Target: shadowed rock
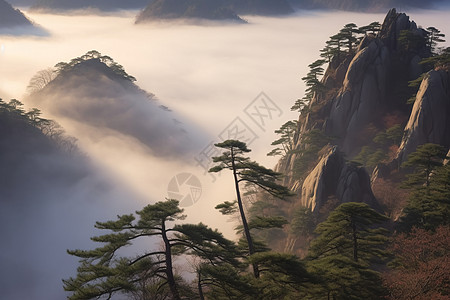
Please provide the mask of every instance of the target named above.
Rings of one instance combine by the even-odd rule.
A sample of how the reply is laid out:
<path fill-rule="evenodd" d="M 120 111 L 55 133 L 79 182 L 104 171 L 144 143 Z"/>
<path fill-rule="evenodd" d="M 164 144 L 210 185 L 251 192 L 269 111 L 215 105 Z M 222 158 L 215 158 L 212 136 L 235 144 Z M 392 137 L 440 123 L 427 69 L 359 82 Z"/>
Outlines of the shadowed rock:
<path fill-rule="evenodd" d="M 432 69 L 426 76 L 422 82 L 419 90 L 416 96 L 416 100 L 413 107 L 410 118 L 405 128 L 405 134 L 399 149 L 397 157 L 400 163 L 406 160 L 408 155 L 416 150 L 417 146 L 427 143 L 432 143 L 442 145 L 448 148 L 450 147 L 450 79 L 449 72 L 444 70 L 436 71 Z"/>
<path fill-rule="evenodd" d="M 302 206 L 310 208 L 313 213 L 318 213 L 323 206 L 327 203 L 329 197 L 333 196 L 337 199 L 339 203 L 354 202 L 362 202 L 366 203 L 376 210 L 381 210 L 371 190 L 370 183 L 370 178 L 365 169 L 352 163 L 346 162 L 341 152 L 339 152 L 337 147 L 332 147 L 328 153 L 322 157 L 316 166 L 307 177 L 304 181 L 301 194 L 301 202 Z"/>

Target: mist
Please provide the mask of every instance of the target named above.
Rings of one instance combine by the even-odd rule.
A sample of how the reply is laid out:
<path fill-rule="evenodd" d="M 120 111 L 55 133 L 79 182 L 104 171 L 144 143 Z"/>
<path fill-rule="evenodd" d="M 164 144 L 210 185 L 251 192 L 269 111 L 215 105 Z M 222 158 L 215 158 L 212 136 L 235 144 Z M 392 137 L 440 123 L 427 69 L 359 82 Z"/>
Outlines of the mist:
<path fill-rule="evenodd" d="M 305 87 L 300 79 L 308 72 L 307 65 L 318 58 L 326 40 L 348 23 L 353 22 L 360 26 L 376 21 L 382 22 L 385 14 L 368 14 L 310 11 L 283 18 L 244 17 L 251 24 L 239 25 L 217 23 L 209 26 L 190 24 L 156 23 L 134 26 L 136 11 L 107 15 L 60 15 L 24 12 L 48 32 L 48 36 L 24 36 L 0 35 L 0 98 L 24 100 L 27 107 L 40 107 L 44 116 L 55 120 L 62 125 L 68 134 L 78 139 L 78 145 L 89 161 L 69 160 L 64 174 L 70 174 L 74 168 L 82 168 L 81 175 L 61 182 L 55 180 L 58 176 L 32 181 L 21 198 L 29 201 L 13 204 L 2 199 L 0 215 L 4 227 L 13 228 L 6 234 L 8 243 L 1 246 L 1 280 L 8 299 L 56 299 L 64 297 L 61 279 L 76 274 L 76 260 L 66 254 L 65 249 L 94 247 L 88 238 L 96 233 L 93 228 L 95 221 L 103 221 L 123 213 L 131 213 L 147 204 L 162 200 L 169 195 L 169 184 L 174 176 L 184 172 L 195 175 L 201 183 L 201 197 L 194 203 L 184 207 L 190 223 L 203 222 L 233 238 L 234 225 L 213 209 L 217 204 L 234 199 L 233 183 L 230 174 L 225 172 L 219 176 L 206 173 L 199 159 L 211 143 L 223 140 L 233 127 L 246 128 L 251 158 L 268 167 L 274 167 L 278 159 L 265 156 L 271 150 L 270 143 L 277 138 L 274 131 L 287 121 L 299 117 L 289 109 L 297 99 L 302 97 Z M 127 89 L 115 94 L 106 84 L 102 93 L 94 86 L 83 88 L 85 83 L 70 80 L 63 90 L 48 89 L 38 96 L 28 95 L 26 88 L 31 77 L 38 71 L 82 55 L 93 48 L 109 56 L 124 67 L 127 73 L 135 77 L 137 86 L 154 95 L 156 103 L 138 119 L 135 114 L 144 111 L 140 105 L 143 95 Z M 448 11 L 417 10 L 407 12 L 418 25 L 435 27 L 450 35 Z M 189 142 L 182 142 L 183 147 L 166 156 L 167 137 L 176 127 L 185 129 Z M 277 109 L 261 123 L 252 116 L 250 109 L 262 99 Z M 119 115 L 123 106 L 118 105 L 117 98 L 133 104 L 135 113 L 113 126 L 107 114 Z M 107 108 L 107 112 L 90 107 L 105 97 L 114 100 Z M 145 138 L 148 133 L 155 134 L 162 149 L 156 150 Z M 152 114 L 157 121 L 144 127 L 146 113 Z M 168 106 L 172 112 L 156 110 L 159 105 Z M 35 158 L 45 167 L 49 162 L 42 158 Z M 173 127 L 173 117 L 183 123 Z M 127 129 L 133 122 L 138 122 L 134 130 Z M 23 164 L 25 174 L 29 169 Z"/>

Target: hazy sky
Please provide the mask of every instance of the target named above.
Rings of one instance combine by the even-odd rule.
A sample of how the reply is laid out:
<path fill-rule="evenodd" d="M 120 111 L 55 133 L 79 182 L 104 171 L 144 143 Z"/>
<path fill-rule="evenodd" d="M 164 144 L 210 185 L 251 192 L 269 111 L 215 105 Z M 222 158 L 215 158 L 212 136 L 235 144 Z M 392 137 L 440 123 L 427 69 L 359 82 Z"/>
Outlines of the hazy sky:
<path fill-rule="evenodd" d="M 273 167 L 277 160 L 264 155 L 271 150 L 270 144 L 276 137 L 273 131 L 286 121 L 298 117 L 289 110 L 296 99 L 303 96 L 304 86 L 300 79 L 308 72 L 307 65 L 315 60 L 328 37 L 339 31 L 345 24 L 353 22 L 360 26 L 376 21 L 382 22 L 385 15 L 373 14 L 307 12 L 284 18 L 270 18 L 248 17 L 249 25 L 218 24 L 205 26 L 178 24 L 162 24 L 134 25 L 134 12 L 110 16 L 72 16 L 41 14 L 27 14 L 50 33 L 47 37 L 13 36 L 0 36 L 0 98 L 14 97 L 20 100 L 25 98 L 25 90 L 29 80 L 37 71 L 82 55 L 89 50 L 95 49 L 111 57 L 123 66 L 127 72 L 137 78 L 137 85 L 149 92 L 154 93 L 161 102 L 187 121 L 200 127 L 204 133 L 210 136 L 211 142 L 217 142 L 237 125 L 253 134 L 251 157 L 269 167 Z M 213 227 L 218 227 L 230 237 L 234 226 L 212 208 L 220 202 L 233 199 L 234 193 L 230 173 L 224 173 L 215 181 L 198 166 L 194 158 L 202 152 L 208 144 L 198 144 L 190 159 L 182 161 L 170 161 L 153 157 L 145 146 L 130 137 L 115 133 L 94 130 L 88 125 L 55 115 L 46 115 L 61 123 L 70 134 L 78 138 L 80 146 L 97 164 L 99 168 L 137 195 L 135 199 L 123 199 L 123 204 L 130 203 L 130 212 L 136 209 L 136 199 L 148 199 L 142 205 L 163 199 L 168 196 L 167 187 L 172 178 L 179 173 L 188 172 L 197 176 L 202 186 L 202 194 L 198 202 L 185 209 L 188 216 L 187 222 L 204 222 Z M 422 27 L 434 26 L 450 36 L 450 24 L 447 11 L 416 11 L 407 13 Z M 271 99 L 263 98 L 274 109 L 272 118 L 264 118 L 264 124 L 257 123 L 250 118 L 255 103 L 259 105 L 262 98 L 255 99 L 262 91 Z M 91 226 L 96 219 L 95 206 L 84 227 Z M 83 197 L 82 192 L 73 197 Z M 86 232 L 87 241 L 91 232 Z M 115 215 L 113 210 L 108 215 Z"/>

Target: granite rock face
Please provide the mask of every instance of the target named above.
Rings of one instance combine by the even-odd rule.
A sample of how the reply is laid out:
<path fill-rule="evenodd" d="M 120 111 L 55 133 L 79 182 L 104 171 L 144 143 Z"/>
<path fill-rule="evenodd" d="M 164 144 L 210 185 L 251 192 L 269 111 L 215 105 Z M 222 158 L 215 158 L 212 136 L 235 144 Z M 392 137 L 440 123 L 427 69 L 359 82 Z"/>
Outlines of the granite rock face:
<path fill-rule="evenodd" d="M 341 203 L 350 201 L 365 202 L 375 208 L 379 206 L 372 193 L 370 186 L 370 177 L 364 169 L 348 162 L 343 158 L 350 159 L 356 155 L 364 145 L 364 134 L 381 117 L 400 107 L 405 107 L 403 100 L 398 100 L 397 94 L 398 86 L 407 85 L 408 80 L 417 78 L 423 71 L 419 62 L 430 53 L 422 46 L 405 51 L 397 39 L 403 30 L 423 38 L 425 33 L 405 14 L 392 9 L 388 13 L 377 35 L 370 33 L 363 37 L 357 48 L 343 56 L 334 58 L 330 63 L 322 81 L 328 92 L 324 94 L 317 94 L 312 98 L 310 107 L 316 107 L 302 115 L 299 124 L 294 153 L 286 156 L 277 166 L 277 170 L 288 175 L 284 183 L 300 194 L 300 202 L 314 211 L 319 210 L 326 203 L 329 196 L 333 196 Z M 314 130 L 318 130 L 334 140 L 329 143 L 338 147 L 340 152 L 334 150 L 320 158 L 317 164 L 309 174 L 304 175 L 305 181 L 294 176 L 295 160 L 302 159 L 301 152 L 308 149 L 304 137 Z M 405 112 L 405 121 L 409 112 Z"/>
<path fill-rule="evenodd" d="M 345 161 L 343 154 L 339 151 L 337 147 L 332 147 L 328 153 L 322 157 L 317 165 L 304 181 L 301 194 L 301 202 L 302 206 L 310 208 L 313 213 L 318 213 L 325 204 L 330 196 L 335 197 L 340 203 L 353 202 L 363 202 L 368 204 L 372 207 L 378 209 L 378 204 L 371 190 L 370 183 L 370 177 L 364 168 Z"/>
<path fill-rule="evenodd" d="M 353 141 L 359 133 L 360 129 L 364 127 L 373 116 L 373 112 L 377 111 L 378 107 L 383 100 L 386 93 L 386 86 L 390 65 L 390 55 L 386 46 L 378 39 L 373 39 L 368 45 L 359 51 L 352 60 L 347 71 L 342 87 L 338 94 L 332 101 L 331 110 L 327 124 L 327 132 L 331 135 L 342 138 L 342 148 L 345 153 L 349 152 L 353 145 Z"/>
<path fill-rule="evenodd" d="M 432 70 L 427 74 L 422 82 L 419 90 L 408 122 L 405 128 L 405 133 L 398 152 L 397 158 L 400 163 L 406 160 L 408 155 L 416 149 L 420 145 L 427 143 L 439 144 L 449 148 L 450 146 L 450 76 L 448 71 L 442 70 Z"/>

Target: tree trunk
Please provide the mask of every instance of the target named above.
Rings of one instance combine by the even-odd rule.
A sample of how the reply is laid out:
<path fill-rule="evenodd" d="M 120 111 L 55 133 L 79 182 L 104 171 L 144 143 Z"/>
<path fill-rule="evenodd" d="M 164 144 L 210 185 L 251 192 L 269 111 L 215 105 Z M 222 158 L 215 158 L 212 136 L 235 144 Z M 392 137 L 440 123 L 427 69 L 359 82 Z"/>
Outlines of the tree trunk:
<path fill-rule="evenodd" d="M 247 222 L 240 193 L 238 177 L 237 176 L 235 161 L 235 158 L 233 149 L 231 149 L 231 161 L 232 165 L 236 191 L 239 210 L 241 217 L 243 225 L 244 233 L 248 244 L 249 250 L 249 254 L 251 255 L 255 253 L 253 242 L 250 234 L 250 230 Z M 259 270 L 257 265 L 256 264 L 252 264 L 253 269 L 255 278 L 259 278 Z"/>
<path fill-rule="evenodd" d="M 171 246 L 168 238 L 166 232 L 165 224 L 165 220 L 163 220 L 162 223 L 162 237 L 164 242 L 165 248 L 166 271 L 167 281 L 172 295 L 174 300 L 181 300 L 176 284 L 175 279 L 173 273 L 173 266 L 172 261 Z"/>
<path fill-rule="evenodd" d="M 356 262 L 358 261 L 358 247 L 357 236 L 356 225 L 353 219 L 351 222 L 352 229 L 353 241 L 353 257 Z"/>
<path fill-rule="evenodd" d="M 199 294 L 200 300 L 204 300 L 205 299 L 204 296 L 202 287 L 201 282 L 201 276 L 200 269 L 196 272 L 198 272 L 198 281 L 197 286 Z"/>

